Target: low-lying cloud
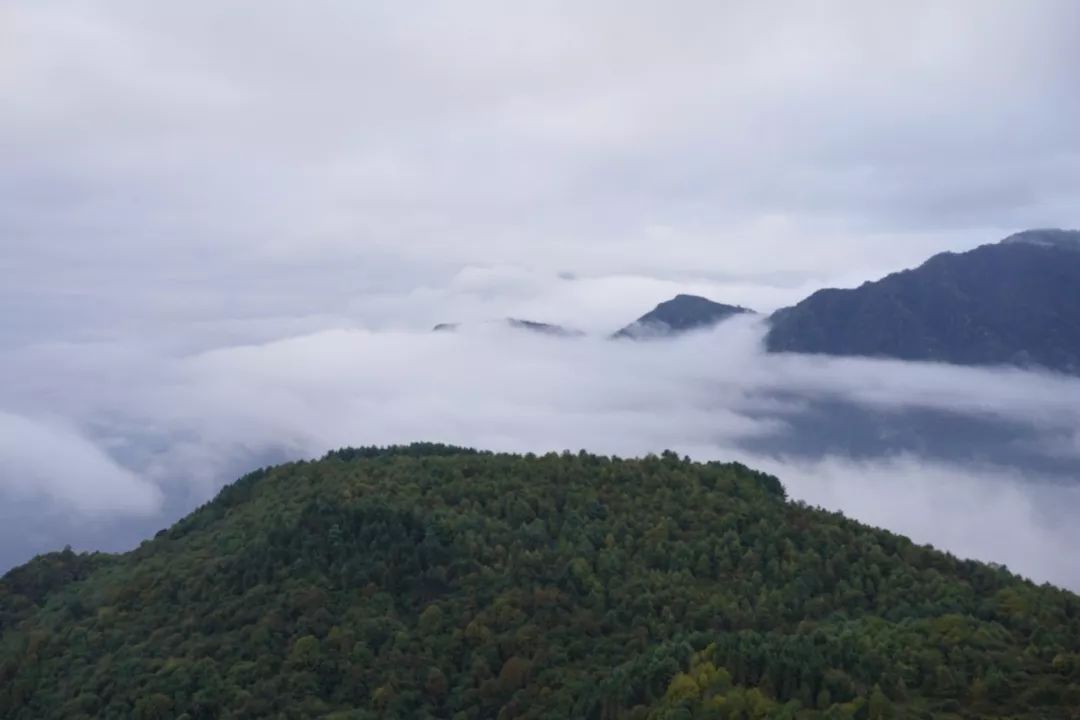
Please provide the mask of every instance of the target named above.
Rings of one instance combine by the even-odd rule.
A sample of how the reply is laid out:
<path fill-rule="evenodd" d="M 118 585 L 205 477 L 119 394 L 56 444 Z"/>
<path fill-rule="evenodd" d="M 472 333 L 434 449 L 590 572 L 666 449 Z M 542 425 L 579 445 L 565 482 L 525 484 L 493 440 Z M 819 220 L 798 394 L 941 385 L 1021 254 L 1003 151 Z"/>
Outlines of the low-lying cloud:
<path fill-rule="evenodd" d="M 107 514 L 149 514 L 160 510 L 162 497 L 158 487 L 142 479 L 110 458 L 103 450 L 71 429 L 0 411 L 0 476 L 3 480 L 2 488 L 16 498 L 28 501 L 43 499 L 71 512 L 88 515 Z"/>
<path fill-rule="evenodd" d="M 0 395 L 10 405 L 46 404 L 74 430 L 54 430 L 11 413 L 0 417 L 12 429 L 0 493 L 22 495 L 35 487 L 39 504 L 88 514 L 143 515 L 139 522 L 165 524 L 250 466 L 288 458 L 315 457 L 336 446 L 433 440 L 497 450 L 538 452 L 585 449 L 603 454 L 639 455 L 671 448 L 699 459 L 737 459 L 781 476 L 792 496 L 889 528 L 964 556 L 1002 563 L 1036 579 L 1080 588 L 1080 568 L 1067 551 L 1080 536 L 1059 510 L 1080 504 L 1080 456 L 1069 452 L 1080 422 L 1080 381 L 1052 374 L 889 361 L 764 354 L 762 348 L 763 320 L 751 317 L 730 320 L 711 330 L 660 341 L 612 341 L 603 335 L 558 339 L 492 322 L 465 324 L 457 333 L 331 328 L 265 342 L 226 346 L 186 355 L 133 347 L 39 346 L 8 353 L 9 371 L 32 366 L 49 378 L 50 396 L 37 391 Z M 796 443 L 800 420 L 823 412 L 832 438 L 852 432 L 838 406 L 882 423 L 872 447 Z M 938 431 L 906 413 L 942 413 L 972 432 L 943 452 L 924 450 L 925 436 Z M 979 423 L 1022 441 L 1027 453 L 995 454 L 985 446 L 1003 444 Z M 53 545 L 80 541 L 76 528 L 53 527 Z M 4 538 L 15 543 L 17 528 L 8 527 Z M 1039 465 L 1043 454 L 1058 464 Z"/>

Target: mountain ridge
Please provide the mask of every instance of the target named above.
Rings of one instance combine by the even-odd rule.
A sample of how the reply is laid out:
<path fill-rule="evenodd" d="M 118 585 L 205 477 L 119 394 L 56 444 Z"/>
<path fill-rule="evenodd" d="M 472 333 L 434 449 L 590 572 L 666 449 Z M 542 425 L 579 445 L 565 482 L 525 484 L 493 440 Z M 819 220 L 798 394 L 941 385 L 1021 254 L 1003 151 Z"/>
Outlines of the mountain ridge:
<path fill-rule="evenodd" d="M 765 349 L 769 352 L 875 357 L 985 366 L 1012 365 L 1080 375 L 1080 231 L 1057 229 L 1024 230 L 964 252 L 939 252 L 916 267 L 900 270 L 850 289 L 822 288 L 790 307 L 782 308 L 766 317 Z M 701 296 L 679 293 L 610 335 L 609 339 L 665 339 L 716 325 L 738 315 L 755 313 L 749 308 L 715 302 Z M 558 325 L 510 317 L 500 321 L 509 327 L 557 337 L 583 337 L 584 332 Z M 432 331 L 454 331 L 460 325 L 440 322 Z"/>
<path fill-rule="evenodd" d="M 960 253 L 939 253 L 915 268 L 900 271 L 852 289 L 822 289 L 793 306 L 776 311 L 770 318 L 765 347 L 770 351 L 939 361 L 965 365 L 1012 365 L 1040 367 L 1072 374 L 1080 373 L 1080 251 L 1080 231 L 1030 230 Z"/>

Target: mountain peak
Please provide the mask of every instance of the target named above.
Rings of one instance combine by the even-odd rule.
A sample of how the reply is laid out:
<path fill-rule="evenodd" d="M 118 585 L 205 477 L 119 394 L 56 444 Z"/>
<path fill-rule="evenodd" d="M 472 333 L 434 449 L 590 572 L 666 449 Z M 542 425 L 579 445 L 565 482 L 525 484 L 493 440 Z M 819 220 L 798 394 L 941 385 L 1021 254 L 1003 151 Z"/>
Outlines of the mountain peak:
<path fill-rule="evenodd" d="M 562 337 L 578 337 L 584 334 L 580 330 L 569 328 L 559 325 L 517 318 L 509 317 L 504 320 L 510 327 L 544 334 Z"/>
<path fill-rule="evenodd" d="M 1080 231 L 1047 229 L 1025 231 L 965 252 L 938 254 L 917 268 L 896 273 L 853 289 L 822 289 L 796 305 L 773 313 L 765 345 L 771 351 L 883 357 L 974 365 L 1005 365 L 1034 366 L 1070 373 L 1080 373 Z"/>
<path fill-rule="evenodd" d="M 651 311 L 617 332 L 613 337 L 637 339 L 663 337 L 712 326 L 735 315 L 754 312 L 746 308 L 716 302 L 700 296 L 680 293 L 671 299 L 660 303 Z"/>
<path fill-rule="evenodd" d="M 585 334 L 579 330 L 558 325 L 518 318 L 506 317 L 496 322 L 511 328 L 560 337 L 579 337 Z M 432 332 L 455 332 L 461 328 L 461 323 L 453 322 L 444 322 L 436 325 L 432 328 Z"/>
<path fill-rule="evenodd" d="M 1009 236 L 1002 240 L 999 244 L 1008 245 L 1024 244 L 1044 247 L 1056 247 L 1066 249 L 1080 250 L 1080 230 L 1071 230 L 1051 228 L 1031 229 L 1019 232 Z"/>

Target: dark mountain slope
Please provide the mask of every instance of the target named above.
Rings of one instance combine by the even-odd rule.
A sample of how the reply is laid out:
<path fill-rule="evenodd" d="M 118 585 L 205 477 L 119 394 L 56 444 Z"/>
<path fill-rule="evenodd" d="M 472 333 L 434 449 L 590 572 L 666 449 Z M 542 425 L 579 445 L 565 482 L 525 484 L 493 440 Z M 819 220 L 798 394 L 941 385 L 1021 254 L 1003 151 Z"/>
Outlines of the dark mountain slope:
<path fill-rule="evenodd" d="M 671 336 L 680 333 L 712 326 L 735 315 L 753 312 L 746 308 L 718 303 L 699 296 L 680 294 L 674 298 L 661 303 L 652 310 L 614 334 L 614 338 L 631 338 L 635 339 Z"/>
<path fill-rule="evenodd" d="M 314 463 L 296 463 L 253 473 L 223 490 L 216 499 L 142 546 L 84 574 L 67 574 L 70 558 L 27 585 L 25 572 L 0 580 L 0 603 L 27 587 L 40 600 L 0 640 L 0 718 L 182 718 L 596 718 L 1077 718 L 1080 705 L 1080 597 L 1048 586 L 1037 587 L 1001 569 L 949 556 L 832 514 L 788 502 L 778 480 L 736 464 L 694 464 L 671 455 L 626 461 L 588 455 L 498 456 L 434 445 L 343 450 Z"/>
<path fill-rule="evenodd" d="M 432 327 L 432 332 L 454 332 L 460 327 L 460 323 L 439 323 Z"/>
<path fill-rule="evenodd" d="M 512 328 L 537 333 L 561 337 L 580 337 L 584 335 L 583 331 L 559 325 L 516 318 L 504 318 L 501 322 Z M 455 332 L 462 326 L 458 323 L 451 323 L 439 323 L 432 328 L 432 332 Z"/>
<path fill-rule="evenodd" d="M 1080 373 L 1080 231 L 1043 230 L 1020 233 L 1001 242 L 958 254 L 942 253 L 916 269 L 900 272 L 850 290 L 822 290 L 796 305 L 773 314 L 766 342 L 769 351 L 875 356 L 969 364 L 1012 364 L 1043 367 L 1070 373 Z"/>
<path fill-rule="evenodd" d="M 511 327 L 524 330 L 562 337 L 579 337 L 585 335 L 581 331 L 558 325 L 527 320 L 515 318 L 507 318 L 506 322 Z"/>

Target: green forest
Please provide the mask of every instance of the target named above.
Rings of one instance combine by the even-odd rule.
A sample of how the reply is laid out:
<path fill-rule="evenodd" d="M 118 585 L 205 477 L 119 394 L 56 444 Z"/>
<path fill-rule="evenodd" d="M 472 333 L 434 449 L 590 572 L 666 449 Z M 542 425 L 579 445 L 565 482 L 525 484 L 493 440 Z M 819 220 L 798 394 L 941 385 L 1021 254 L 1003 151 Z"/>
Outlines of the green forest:
<path fill-rule="evenodd" d="M 578 454 L 510 455 L 418 443 L 407 447 L 344 449 L 323 458 L 259 470 L 224 488 L 215 499 L 126 555 L 78 554 L 68 549 L 37 558 L 0 579 L 0 717 L 13 720 L 273 718 L 375 719 L 380 718 L 663 720 L 729 719 L 1080 718 L 1080 597 L 1049 585 L 1037 586 L 1004 568 L 961 559 L 787 498 L 780 480 L 737 464 L 697 463 L 671 453 L 632 460 Z"/>

